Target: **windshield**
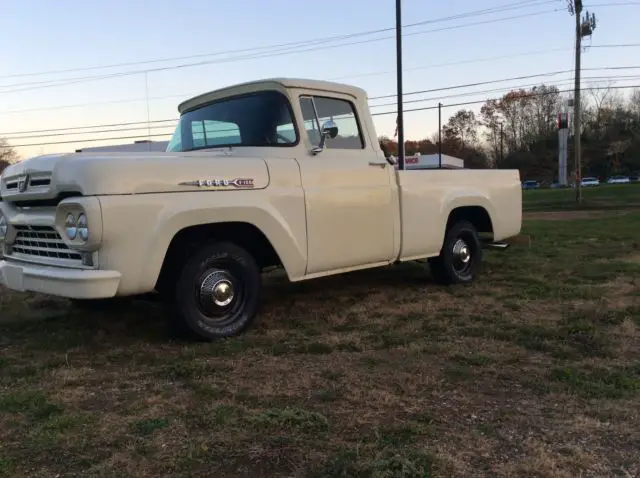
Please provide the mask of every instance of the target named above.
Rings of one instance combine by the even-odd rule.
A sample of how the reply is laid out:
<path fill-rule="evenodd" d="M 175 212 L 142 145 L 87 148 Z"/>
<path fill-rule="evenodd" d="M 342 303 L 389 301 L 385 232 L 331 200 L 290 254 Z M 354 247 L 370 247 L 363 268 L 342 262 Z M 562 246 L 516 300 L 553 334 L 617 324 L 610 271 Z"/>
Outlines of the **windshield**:
<path fill-rule="evenodd" d="M 220 99 L 194 110 L 186 112 L 182 115 L 166 151 L 171 152 L 189 151 L 206 148 L 234 146 L 261 146 L 280 147 L 295 146 L 298 142 L 298 134 L 294 125 L 292 111 L 287 97 L 276 91 L 262 91 L 246 95 Z"/>

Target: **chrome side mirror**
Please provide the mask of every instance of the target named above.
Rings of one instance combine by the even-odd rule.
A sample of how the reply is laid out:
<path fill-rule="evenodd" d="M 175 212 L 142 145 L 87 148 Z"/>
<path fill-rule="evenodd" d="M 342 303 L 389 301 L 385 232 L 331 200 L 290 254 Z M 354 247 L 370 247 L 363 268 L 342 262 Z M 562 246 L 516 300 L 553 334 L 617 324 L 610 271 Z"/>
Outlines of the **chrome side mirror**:
<path fill-rule="evenodd" d="M 333 120 L 327 120 L 322 126 L 320 142 L 318 146 L 312 148 L 311 152 L 315 155 L 325 150 L 325 146 L 326 140 L 328 138 L 334 139 L 338 133 L 338 128 L 336 124 Z"/>

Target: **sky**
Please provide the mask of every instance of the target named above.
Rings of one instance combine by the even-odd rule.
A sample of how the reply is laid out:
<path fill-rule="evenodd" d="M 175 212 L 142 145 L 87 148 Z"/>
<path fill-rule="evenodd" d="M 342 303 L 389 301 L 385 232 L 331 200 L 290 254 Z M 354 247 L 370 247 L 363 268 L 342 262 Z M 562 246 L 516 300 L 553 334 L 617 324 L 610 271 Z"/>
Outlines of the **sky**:
<path fill-rule="evenodd" d="M 129 143 L 152 134 L 154 140 L 168 140 L 176 122 L 178 102 L 198 94 L 236 83 L 270 77 L 299 77 L 347 82 L 366 89 L 370 98 L 395 94 L 395 2 L 391 0 L 352 0 L 313 2 L 274 0 L 161 0 L 111 0 L 107 2 L 71 0 L 0 0 L 0 12 L 5 20 L 0 31 L 0 138 L 5 138 L 24 159 L 41 154 L 73 151 L 82 147 Z M 450 88 L 461 85 L 574 69 L 574 18 L 568 13 L 566 0 L 403 0 L 404 93 L 446 88 L 450 89 L 405 96 L 405 109 L 432 107 L 442 102 L 442 122 L 462 107 L 479 111 L 480 104 L 456 107 L 446 105 L 496 98 L 512 88 L 544 83 L 572 89 L 572 72 L 463 88 Z M 582 40 L 587 48 L 581 56 L 585 85 L 640 85 L 640 30 L 636 27 L 640 12 L 640 0 L 584 0 L 585 9 L 596 14 L 597 26 L 592 37 Z M 405 113 L 405 138 L 412 139 L 428 138 L 438 130 L 438 109 Z M 373 116 L 378 135 L 394 135 L 396 113 Z M 370 100 L 372 113 L 394 112 L 395 97 Z M 330 41 L 326 38 L 384 29 L 389 30 Z M 638 67 L 621 70 L 587 70 L 613 66 Z M 98 125 L 122 125 L 70 130 L 59 129 Z M 606 45 L 637 45 L 629 47 L 606 47 Z M 484 15 L 472 12 L 494 9 Z"/>

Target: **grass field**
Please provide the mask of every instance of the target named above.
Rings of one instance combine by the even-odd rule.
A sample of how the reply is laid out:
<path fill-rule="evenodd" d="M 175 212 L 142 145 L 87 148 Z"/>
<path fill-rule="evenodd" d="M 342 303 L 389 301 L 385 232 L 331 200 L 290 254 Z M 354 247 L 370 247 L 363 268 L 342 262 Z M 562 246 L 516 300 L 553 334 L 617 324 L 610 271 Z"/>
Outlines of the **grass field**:
<path fill-rule="evenodd" d="M 582 188 L 583 196 L 583 202 L 581 209 L 640 208 L 640 182 L 631 184 L 609 185 L 603 185 L 595 187 Z M 542 189 L 523 191 L 523 210 L 528 211 L 547 211 L 575 209 L 575 199 L 576 191 L 572 189 Z"/>
<path fill-rule="evenodd" d="M 293 285 L 277 274 L 267 277 L 266 303 L 258 323 L 244 336 L 211 344 L 176 342 L 168 338 L 158 304 L 136 303 L 124 312 L 86 316 L 70 309 L 65 301 L 29 294 L 0 293 L 0 477 L 95 476 L 193 476 L 394 477 L 487 476 L 518 477 L 639 476 L 640 467 L 640 211 L 530 214 L 523 227 L 532 244 L 487 254 L 482 278 L 471 287 L 440 288 L 417 263 Z"/>

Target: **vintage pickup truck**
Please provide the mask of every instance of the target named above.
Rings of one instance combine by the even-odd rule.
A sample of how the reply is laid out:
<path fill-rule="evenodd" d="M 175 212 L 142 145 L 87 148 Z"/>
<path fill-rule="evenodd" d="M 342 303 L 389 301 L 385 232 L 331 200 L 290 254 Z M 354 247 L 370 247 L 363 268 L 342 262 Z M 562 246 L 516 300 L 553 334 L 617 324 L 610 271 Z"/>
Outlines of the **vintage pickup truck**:
<path fill-rule="evenodd" d="M 159 293 L 184 328 L 206 340 L 238 334 L 253 321 L 259 310 L 262 272 L 271 267 L 282 267 L 292 282 L 407 261 L 427 260 L 433 277 L 440 284 L 470 283 L 478 274 L 484 242 L 496 244 L 521 232 L 522 195 L 518 170 L 399 170 L 379 145 L 364 89 L 337 83 L 294 79 L 270 79 L 236 85 L 197 96 L 179 104 L 180 119 L 166 152 L 112 153 L 76 153 L 38 156 L 10 166 L 2 175 L 0 195 L 0 283 L 15 291 L 33 291 L 92 303 L 98 299 Z"/>

